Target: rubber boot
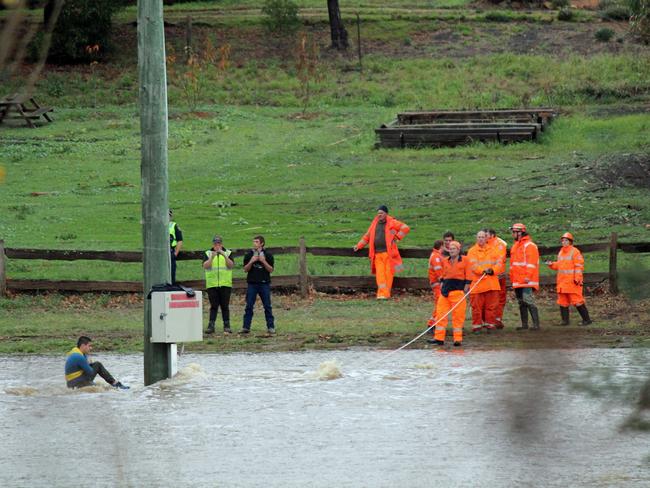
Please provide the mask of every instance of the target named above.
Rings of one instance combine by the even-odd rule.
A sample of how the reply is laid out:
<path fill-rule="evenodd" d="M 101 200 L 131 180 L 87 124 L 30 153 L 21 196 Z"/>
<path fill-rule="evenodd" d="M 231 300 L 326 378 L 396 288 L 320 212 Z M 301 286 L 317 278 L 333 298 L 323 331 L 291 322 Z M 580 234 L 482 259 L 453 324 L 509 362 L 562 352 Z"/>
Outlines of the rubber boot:
<path fill-rule="evenodd" d="M 536 306 L 530 306 L 529 304 L 528 308 L 533 322 L 532 330 L 539 330 L 540 328 L 539 316 L 538 309 Z"/>
<path fill-rule="evenodd" d="M 590 318 L 588 310 L 585 304 L 576 307 L 582 319 L 582 325 L 584 326 L 592 324 L 592 320 Z"/>
<path fill-rule="evenodd" d="M 213 334 L 215 331 L 215 323 L 214 321 L 210 321 L 208 325 L 208 327 L 206 331 L 206 334 Z"/>
<path fill-rule="evenodd" d="M 568 326 L 570 322 L 569 319 L 569 308 L 560 306 L 561 321 L 560 325 L 564 326 Z"/>
<path fill-rule="evenodd" d="M 519 305 L 519 309 L 521 322 L 521 326 L 516 328 L 516 330 L 527 330 L 528 328 L 528 308 L 526 303 L 520 301 Z"/>

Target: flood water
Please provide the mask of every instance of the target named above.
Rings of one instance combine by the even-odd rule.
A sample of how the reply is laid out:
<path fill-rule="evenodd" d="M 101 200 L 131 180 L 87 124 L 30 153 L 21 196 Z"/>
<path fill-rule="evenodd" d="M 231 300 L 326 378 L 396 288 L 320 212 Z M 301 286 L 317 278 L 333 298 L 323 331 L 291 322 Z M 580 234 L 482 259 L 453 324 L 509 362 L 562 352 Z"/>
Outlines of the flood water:
<path fill-rule="evenodd" d="M 74 485 L 100 487 L 543 487 L 650 487 L 650 432 L 619 431 L 631 411 L 635 393 L 649 374 L 650 350 L 597 350 L 563 351 L 402 351 L 377 364 L 387 352 L 362 350 L 299 353 L 183 355 L 179 361 L 180 377 L 144 388 L 141 355 L 96 355 L 119 379 L 133 387 L 128 391 L 68 391 L 63 385 L 63 357 L 0 357 L 0 487 L 61 487 Z M 344 376 L 326 382 L 317 376 L 319 364 L 336 359 Z"/>

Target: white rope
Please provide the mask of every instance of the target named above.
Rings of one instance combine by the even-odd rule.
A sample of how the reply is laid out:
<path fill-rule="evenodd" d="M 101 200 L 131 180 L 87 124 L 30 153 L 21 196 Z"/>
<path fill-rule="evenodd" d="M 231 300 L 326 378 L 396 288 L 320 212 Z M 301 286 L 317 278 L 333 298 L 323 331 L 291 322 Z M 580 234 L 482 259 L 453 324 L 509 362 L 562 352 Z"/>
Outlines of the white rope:
<path fill-rule="evenodd" d="M 472 291 L 482 280 L 486 275 L 482 274 L 480 278 L 476 282 L 464 295 L 462 299 L 457 302 L 446 314 L 413 339 L 405 344 L 383 356 L 377 360 L 368 365 L 373 366 L 381 362 L 397 352 L 407 347 L 419 339 L 436 326 L 440 321 L 447 319 L 448 314 L 450 313 L 458 306 L 463 302 Z"/>

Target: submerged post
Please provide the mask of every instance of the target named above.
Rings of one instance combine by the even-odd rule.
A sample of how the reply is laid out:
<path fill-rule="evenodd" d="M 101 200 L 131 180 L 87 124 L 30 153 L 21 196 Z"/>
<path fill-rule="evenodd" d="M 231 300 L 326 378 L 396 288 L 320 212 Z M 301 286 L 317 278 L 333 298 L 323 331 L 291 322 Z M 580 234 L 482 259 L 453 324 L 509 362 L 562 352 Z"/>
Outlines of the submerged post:
<path fill-rule="evenodd" d="M 145 297 L 154 284 L 166 283 L 170 281 L 170 247 L 169 240 L 167 144 L 168 137 L 165 50 L 162 0 L 138 0 L 138 42 L 139 92 L 141 135 L 142 222 L 143 228 L 143 241 L 144 291 Z M 151 342 L 152 333 L 151 300 L 144 299 L 144 384 L 149 385 L 170 376 L 170 358 L 171 348 L 169 344 Z"/>
<path fill-rule="evenodd" d="M 609 285 L 610 293 L 614 295 L 618 294 L 617 265 L 617 233 L 612 231 L 610 240 L 609 259 Z"/>

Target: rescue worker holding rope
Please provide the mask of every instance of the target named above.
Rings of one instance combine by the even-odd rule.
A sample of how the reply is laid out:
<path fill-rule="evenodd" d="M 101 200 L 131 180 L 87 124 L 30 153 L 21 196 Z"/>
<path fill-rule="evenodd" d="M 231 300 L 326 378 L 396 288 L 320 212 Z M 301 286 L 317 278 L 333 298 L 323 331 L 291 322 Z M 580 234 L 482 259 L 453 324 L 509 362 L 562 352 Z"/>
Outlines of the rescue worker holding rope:
<path fill-rule="evenodd" d="M 377 214 L 374 218 L 368 230 L 353 248 L 355 253 L 369 244 L 369 258 L 371 262 L 371 272 L 376 275 L 377 291 L 376 298 L 381 300 L 390 298 L 394 274 L 403 270 L 402 260 L 396 243 L 402 240 L 408 233 L 410 229 L 407 225 L 388 215 L 388 208 L 384 205 L 380 205 L 377 209 Z"/>
<path fill-rule="evenodd" d="M 581 325 L 586 326 L 592 323 L 583 295 L 583 283 L 584 259 L 581 253 L 573 244 L 574 239 L 572 233 L 566 232 L 561 237 L 560 241 L 562 246 L 560 250 L 556 261 L 547 261 L 546 264 L 552 269 L 557 271 L 557 280 L 556 289 L 558 297 L 557 302 L 560 308 L 561 320 L 561 325 L 565 326 L 569 325 L 569 309 L 570 305 L 575 306 L 579 313 L 582 319 Z"/>
<path fill-rule="evenodd" d="M 465 318 L 466 306 L 465 295 L 469 289 L 469 285 L 472 279 L 472 274 L 469 259 L 460 255 L 461 245 L 458 241 L 451 241 L 448 247 L 449 257 L 442 260 L 443 266 L 441 278 L 441 294 L 436 305 L 435 316 L 435 322 L 431 319 L 428 324 L 430 328 L 435 323 L 434 338 L 427 341 L 437 345 L 444 345 L 446 330 L 445 317 L 451 310 L 452 320 L 452 326 L 454 346 L 458 347 L 462 345 L 463 335 L 463 326 Z"/>
<path fill-rule="evenodd" d="M 514 223 L 510 229 L 514 240 L 510 255 L 510 280 L 519 305 L 521 324 L 516 330 L 528 330 L 528 312 L 533 320 L 532 330 L 540 330 L 539 314 L 533 292 L 539 289 L 539 254 L 537 246 L 527 232 L 526 226 L 522 223 Z"/>
<path fill-rule="evenodd" d="M 469 249 L 466 257 L 469 262 L 472 279 L 472 287 L 470 295 L 470 302 L 472 310 L 472 330 L 476 335 L 484 328 L 488 333 L 496 328 L 496 320 L 499 301 L 500 286 L 498 276 L 504 269 L 499 250 L 497 247 L 488 244 L 488 233 L 482 230 L 477 233 L 477 243 Z M 487 275 L 478 283 L 483 274 Z"/>

